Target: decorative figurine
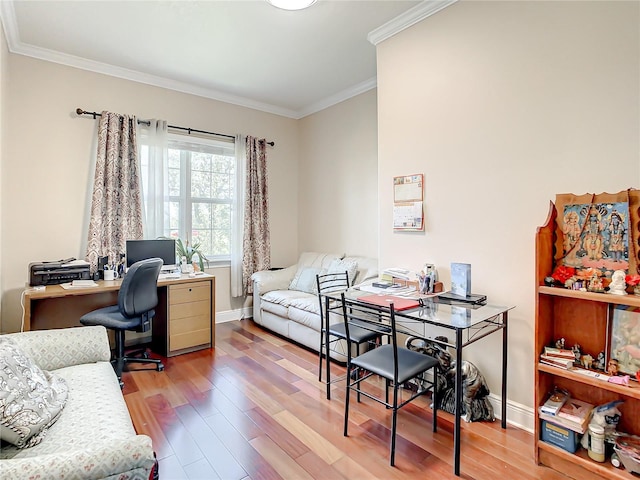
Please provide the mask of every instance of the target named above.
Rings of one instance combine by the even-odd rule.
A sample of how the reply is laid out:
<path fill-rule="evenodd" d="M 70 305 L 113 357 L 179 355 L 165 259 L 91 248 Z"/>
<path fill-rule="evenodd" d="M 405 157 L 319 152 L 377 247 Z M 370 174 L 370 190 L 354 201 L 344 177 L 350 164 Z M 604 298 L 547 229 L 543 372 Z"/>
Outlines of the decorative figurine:
<path fill-rule="evenodd" d="M 581 362 L 584 368 L 589 370 L 592 366 L 593 361 L 593 357 L 589 354 L 585 354 L 581 356 Z"/>
<path fill-rule="evenodd" d="M 601 370 L 604 371 L 605 369 L 605 355 L 603 351 L 602 351 L 598 354 L 597 358 L 593 364 L 593 368 L 597 370 Z"/>
<path fill-rule="evenodd" d="M 609 286 L 609 293 L 617 295 L 626 295 L 625 270 L 615 270 L 612 275 L 612 280 Z"/>
<path fill-rule="evenodd" d="M 595 274 L 590 278 L 587 289 L 589 292 L 593 292 L 600 293 L 604 292 L 604 289 L 602 281 L 598 275 Z"/>
<path fill-rule="evenodd" d="M 572 350 L 574 354 L 576 363 L 580 363 L 581 355 L 581 347 L 580 345 L 576 343 L 572 348 Z"/>
<path fill-rule="evenodd" d="M 611 358 L 608 363 L 607 370 L 607 374 L 611 375 L 612 376 L 618 375 L 619 367 L 619 361 L 615 358 Z"/>
<path fill-rule="evenodd" d="M 563 338 L 559 338 L 555 343 L 556 348 L 560 349 L 564 349 L 565 347 L 565 339 Z"/>

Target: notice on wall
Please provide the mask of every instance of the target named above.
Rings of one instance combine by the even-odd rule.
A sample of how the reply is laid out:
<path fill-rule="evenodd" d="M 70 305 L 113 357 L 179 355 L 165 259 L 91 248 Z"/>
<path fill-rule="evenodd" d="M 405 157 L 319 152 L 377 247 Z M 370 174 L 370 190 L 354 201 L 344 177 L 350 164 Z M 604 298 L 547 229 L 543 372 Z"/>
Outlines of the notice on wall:
<path fill-rule="evenodd" d="M 415 174 L 413 175 L 394 177 L 394 193 L 393 226 L 394 230 L 422 231 L 424 227 L 423 188 L 423 174 Z"/>

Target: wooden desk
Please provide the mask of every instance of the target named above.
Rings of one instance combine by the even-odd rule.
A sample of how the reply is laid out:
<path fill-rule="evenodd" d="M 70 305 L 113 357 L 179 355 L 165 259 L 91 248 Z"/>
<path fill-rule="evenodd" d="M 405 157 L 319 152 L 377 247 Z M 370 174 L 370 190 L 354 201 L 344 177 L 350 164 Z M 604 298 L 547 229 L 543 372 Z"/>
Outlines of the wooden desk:
<path fill-rule="evenodd" d="M 207 273 L 191 278 L 185 275 L 178 279 L 159 279 L 158 284 L 158 303 L 152 329 L 152 351 L 167 357 L 215 346 L 215 277 Z M 24 297 L 24 331 L 34 330 L 71 327 L 80 326 L 79 320 L 81 316 L 93 310 L 107 306 L 116 304 L 121 280 L 99 282 L 97 287 L 65 289 L 59 285 L 47 286 L 44 291 L 27 290 Z"/>

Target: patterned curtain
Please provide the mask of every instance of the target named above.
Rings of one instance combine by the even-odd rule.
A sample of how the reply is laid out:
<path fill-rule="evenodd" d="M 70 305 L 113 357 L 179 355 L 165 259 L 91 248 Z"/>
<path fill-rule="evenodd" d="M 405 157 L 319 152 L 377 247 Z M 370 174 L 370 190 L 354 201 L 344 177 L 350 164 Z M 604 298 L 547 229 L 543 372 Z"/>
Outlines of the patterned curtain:
<path fill-rule="evenodd" d="M 270 233 L 269 226 L 267 180 L 266 151 L 266 139 L 258 139 L 254 137 L 246 136 L 246 172 L 244 218 L 243 251 L 242 274 L 244 285 L 248 294 L 253 292 L 250 277 L 255 272 L 270 268 Z"/>
<path fill-rule="evenodd" d="M 98 147 L 93 189 L 86 260 L 90 262 L 93 272 L 97 269 L 98 257 L 109 256 L 109 263 L 118 262 L 120 253 L 125 253 L 126 239 L 143 239 L 141 192 L 137 144 L 137 130 L 136 117 L 102 111 L 98 128 Z"/>

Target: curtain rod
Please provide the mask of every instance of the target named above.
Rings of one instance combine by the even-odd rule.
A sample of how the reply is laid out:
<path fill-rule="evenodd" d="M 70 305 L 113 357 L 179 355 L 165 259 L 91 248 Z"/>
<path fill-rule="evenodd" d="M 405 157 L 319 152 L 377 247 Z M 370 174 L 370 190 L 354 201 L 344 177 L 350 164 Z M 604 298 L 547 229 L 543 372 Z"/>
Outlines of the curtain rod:
<path fill-rule="evenodd" d="M 189 135 L 193 132 L 194 133 L 198 133 L 217 136 L 221 137 L 225 137 L 235 139 L 235 136 L 231 135 L 223 134 L 201 130 L 171 125 L 168 125 L 168 129 L 169 128 L 180 130 L 187 131 Z M 80 108 L 76 108 L 76 115 L 89 115 L 93 116 L 94 120 L 98 117 L 100 117 L 102 113 L 86 111 Z M 146 125 L 150 125 L 150 121 L 138 120 L 139 125 L 141 123 Z M 265 141 L 267 145 L 274 147 L 275 145 L 275 141 L 267 142 Z"/>

